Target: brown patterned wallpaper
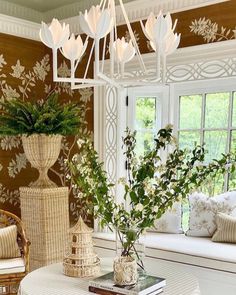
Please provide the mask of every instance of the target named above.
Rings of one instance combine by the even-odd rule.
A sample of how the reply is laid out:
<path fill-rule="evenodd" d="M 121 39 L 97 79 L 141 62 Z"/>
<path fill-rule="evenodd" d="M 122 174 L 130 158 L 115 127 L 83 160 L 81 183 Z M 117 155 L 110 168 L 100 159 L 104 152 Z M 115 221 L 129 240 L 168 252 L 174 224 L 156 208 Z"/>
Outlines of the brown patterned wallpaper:
<path fill-rule="evenodd" d="M 25 99 L 38 98 L 40 99 L 44 98 L 47 92 L 54 87 L 59 92 L 62 99 L 82 100 L 88 103 L 90 109 L 86 116 L 88 123 L 88 129 L 92 136 L 93 126 L 93 106 L 92 99 L 93 91 L 90 89 L 72 92 L 67 84 L 54 85 L 52 82 L 51 63 L 50 51 L 42 44 L 38 42 L 10 36 L 8 35 L 0 34 L 0 99 L 3 100 L 12 97 L 19 97 L 24 95 Z M 182 35 L 180 47 L 192 46 L 211 42 L 222 41 L 236 38 L 236 0 L 226 2 L 192 10 L 176 13 L 172 15 L 173 19 L 178 19 L 177 31 Z M 0 207 L 16 213 L 20 216 L 20 205 L 18 187 L 27 185 L 37 177 L 37 172 L 31 168 L 23 153 L 20 138 L 13 138 L 5 137 L 0 139 Z M 74 138 L 66 138 L 63 142 L 62 152 L 57 163 L 50 174 L 53 180 L 60 185 L 69 185 L 71 189 L 70 206 L 70 210 L 71 222 L 77 217 L 82 208 L 82 213 L 84 207 L 77 195 L 73 190 L 70 183 L 66 182 L 63 161 L 68 155 L 72 155 L 76 149 L 76 145 L 71 148 L 75 141 Z M 149 46 L 141 30 L 139 22 L 132 24 L 135 31 L 135 35 L 143 53 L 149 52 Z M 119 36 L 124 35 L 129 39 L 127 32 L 126 26 L 120 26 L 118 30 Z M 60 71 L 62 75 L 68 75 L 68 68 L 65 62 L 60 65 Z M 82 74 L 87 58 L 85 55 L 78 72 Z"/>
<path fill-rule="evenodd" d="M 204 7 L 176 13 L 172 14 L 172 21 L 178 20 L 176 32 L 181 33 L 181 38 L 180 47 L 185 47 L 220 41 L 228 40 L 232 39 L 236 39 L 236 0 L 232 0 L 230 1 Z M 139 21 L 132 24 L 134 32 L 142 53 L 146 53 L 150 52 L 150 48 L 147 40 L 142 31 Z M 127 29 L 125 25 L 119 27 L 118 34 L 120 36 L 125 36 L 128 41 L 129 39 L 129 34 L 127 33 Z"/>
<path fill-rule="evenodd" d="M 60 100 L 72 100 L 76 101 L 81 100 L 86 103 L 89 109 L 86 115 L 87 125 L 87 129 L 80 132 L 88 132 L 92 137 L 93 125 L 93 116 L 92 89 L 86 89 L 74 92 L 70 90 L 70 85 L 63 83 L 56 84 L 52 83 L 51 60 L 50 51 L 42 43 L 30 40 L 24 39 L 2 34 L 0 34 L 0 44 L 4 44 L 0 52 L 0 98 L 2 101 L 13 98 L 23 98 L 24 100 L 37 99 L 44 99 L 52 89 L 59 93 Z M 31 167 L 24 154 L 21 143 L 20 137 L 0 137 L 0 207 L 20 215 L 19 186 L 26 186 L 31 182 L 37 179 L 38 171 Z M 70 181 L 66 178 L 67 170 L 64 164 L 64 159 L 73 155 L 77 150 L 75 137 L 63 138 L 62 150 L 58 160 L 50 172 L 50 176 L 59 186 L 64 185 L 69 186 L 70 190 L 70 215 L 72 224 L 82 210 L 84 218 L 86 214 L 83 210 L 85 207 L 78 197 L 78 192 L 74 191 Z M 66 62 L 59 62 L 60 66 L 59 71 L 60 75 L 65 76 L 70 74 Z M 86 62 L 86 56 L 79 69 L 82 71 Z M 90 223 L 92 218 L 85 218 Z"/>

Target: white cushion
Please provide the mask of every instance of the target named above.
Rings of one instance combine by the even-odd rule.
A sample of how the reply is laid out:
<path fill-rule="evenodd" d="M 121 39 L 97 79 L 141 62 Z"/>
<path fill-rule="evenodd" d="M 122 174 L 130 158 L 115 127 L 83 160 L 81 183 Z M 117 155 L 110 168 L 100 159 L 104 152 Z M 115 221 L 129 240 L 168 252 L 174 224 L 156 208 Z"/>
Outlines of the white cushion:
<path fill-rule="evenodd" d="M 208 268 L 220 271 L 236 273 L 236 246 L 232 244 L 220 243 L 213 243 L 210 238 L 192 237 L 188 237 L 183 234 L 175 235 L 177 234 L 155 233 L 148 233 L 145 238 L 146 251 L 145 252 L 146 256 L 180 263 Z M 116 249 L 115 236 L 113 233 L 94 233 L 94 238 L 96 247 L 100 247 L 103 249 Z"/>
<path fill-rule="evenodd" d="M 210 238 L 192 237 L 185 236 L 184 234 L 180 235 L 168 234 L 158 234 L 152 234 L 152 236 L 148 235 L 146 238 L 146 244 L 147 248 L 146 255 L 149 256 L 176 262 L 180 262 L 186 264 L 199 266 L 208 268 L 216 270 L 226 271 L 236 273 L 236 247 L 232 244 L 213 243 Z"/>
<path fill-rule="evenodd" d="M 150 229 L 150 231 L 155 232 L 169 233 L 173 233 L 178 234 L 183 233 L 182 226 L 182 205 L 180 202 L 176 202 L 171 209 L 167 210 L 161 217 L 161 218 L 156 220 L 154 226 L 154 228 Z"/>
<path fill-rule="evenodd" d="M 221 212 L 221 213 L 225 213 L 232 216 L 236 216 L 236 190 L 231 192 L 227 192 L 223 194 L 218 195 L 214 197 L 209 197 L 201 193 L 195 193 L 189 196 L 190 213 L 189 220 L 189 229 L 186 234 L 189 236 L 210 237 L 212 236 L 216 229 L 216 215 Z"/>
<path fill-rule="evenodd" d="M 20 273 L 25 272 L 25 266 L 24 259 L 22 258 L 13 258 L 11 259 L 0 259 L 0 275 L 3 274 Z"/>

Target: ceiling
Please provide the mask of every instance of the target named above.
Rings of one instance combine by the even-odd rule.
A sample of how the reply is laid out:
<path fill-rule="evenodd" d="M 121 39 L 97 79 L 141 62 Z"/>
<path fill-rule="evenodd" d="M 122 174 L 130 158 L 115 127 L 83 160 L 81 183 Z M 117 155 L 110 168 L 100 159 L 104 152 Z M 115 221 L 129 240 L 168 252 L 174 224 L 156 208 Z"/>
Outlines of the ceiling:
<path fill-rule="evenodd" d="M 100 3 L 100 0 L 0 0 L 0 14 L 7 15 L 31 21 L 39 23 L 43 20 L 44 21 L 49 22 L 54 17 L 61 19 L 69 18 L 78 15 L 80 11 L 90 8 L 92 5 L 96 5 Z M 124 3 L 131 2 L 135 0 L 123 0 Z M 119 0 L 115 0 L 116 4 L 118 4 Z M 146 0 L 139 0 L 144 1 Z"/>
<path fill-rule="evenodd" d="M 5 2 L 7 2 L 23 6 L 24 7 L 30 8 L 41 12 L 46 12 L 46 11 L 58 8 L 62 6 L 69 5 L 69 4 L 81 2 L 81 0 L 39 0 L 5 0 Z"/>

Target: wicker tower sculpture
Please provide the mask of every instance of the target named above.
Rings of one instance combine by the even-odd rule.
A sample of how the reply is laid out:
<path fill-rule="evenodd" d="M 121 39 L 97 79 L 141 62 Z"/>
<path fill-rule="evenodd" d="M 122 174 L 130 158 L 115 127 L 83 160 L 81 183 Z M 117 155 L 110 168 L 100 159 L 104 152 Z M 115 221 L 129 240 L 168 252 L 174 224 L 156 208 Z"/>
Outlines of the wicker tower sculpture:
<path fill-rule="evenodd" d="M 76 224 L 76 225 L 69 230 L 70 241 L 68 245 L 67 252 L 64 259 L 63 266 L 63 271 L 65 275 L 73 277 L 90 277 L 98 275 L 100 271 L 100 260 L 97 255 L 94 251 L 93 245 L 92 236 L 93 229 L 89 228 L 84 222 L 81 216 Z"/>

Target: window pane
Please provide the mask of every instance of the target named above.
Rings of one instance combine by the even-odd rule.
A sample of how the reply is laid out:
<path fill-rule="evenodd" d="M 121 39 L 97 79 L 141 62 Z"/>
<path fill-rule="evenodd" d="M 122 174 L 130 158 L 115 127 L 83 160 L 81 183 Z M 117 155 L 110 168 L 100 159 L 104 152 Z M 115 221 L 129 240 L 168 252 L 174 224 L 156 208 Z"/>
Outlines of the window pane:
<path fill-rule="evenodd" d="M 231 190 L 236 190 L 236 170 L 235 172 L 229 175 L 228 189 Z"/>
<path fill-rule="evenodd" d="M 200 144 L 200 132 L 196 131 L 180 131 L 179 134 L 179 147 L 182 149 L 186 148 L 190 149 L 194 148 L 195 144 Z"/>
<path fill-rule="evenodd" d="M 231 151 L 236 151 L 236 131 L 232 131 L 231 134 L 231 147 L 230 145 Z"/>
<path fill-rule="evenodd" d="M 192 95 L 190 96 L 181 96 L 180 99 L 180 114 L 179 129 L 199 129 L 201 126 L 201 116 L 202 100 L 202 96 L 200 95 Z"/>
<path fill-rule="evenodd" d="M 207 94 L 206 97 L 205 121 L 205 127 L 208 128 L 223 128 L 228 126 L 228 117 L 229 103 L 230 93 L 226 92 L 228 93 L 219 93 Z"/>
<path fill-rule="evenodd" d="M 137 98 L 136 99 L 136 130 L 141 129 L 156 129 L 156 98 L 154 97 L 139 97 Z"/>
<path fill-rule="evenodd" d="M 236 188 L 236 170 L 234 173 L 230 174 L 229 175 L 228 189 L 231 190 L 235 190 Z M 231 134 L 231 145 L 230 147 L 231 151 L 236 151 L 236 131 L 232 131 Z"/>
<path fill-rule="evenodd" d="M 221 154 L 226 152 L 227 135 L 227 131 L 207 131 L 205 132 L 204 133 L 204 137 L 205 147 L 208 152 L 206 155 L 206 159 L 205 157 L 206 162 L 210 162 L 213 159 L 219 159 L 221 156 Z"/>
<path fill-rule="evenodd" d="M 149 151 L 150 151 L 154 144 L 154 134 L 150 132 L 144 132 L 138 131 L 136 135 L 136 150 L 137 156 L 140 156 Z"/>
<path fill-rule="evenodd" d="M 185 200 L 182 204 L 182 227 L 185 233 L 188 230 L 189 226 L 189 205 L 188 201 Z"/>
<path fill-rule="evenodd" d="M 223 175 L 219 173 L 214 177 L 215 178 L 209 177 L 199 190 L 207 195 L 212 196 L 216 196 L 214 195 L 221 194 L 223 191 L 224 193 L 224 175 Z"/>
<path fill-rule="evenodd" d="M 236 92 L 234 92 L 233 95 L 233 111 L 232 122 L 232 126 L 235 127 L 236 127 Z"/>

